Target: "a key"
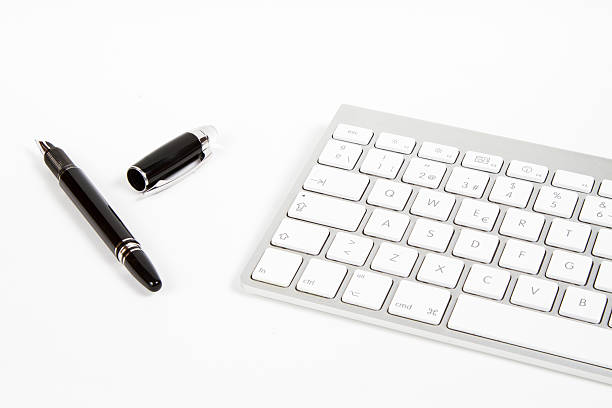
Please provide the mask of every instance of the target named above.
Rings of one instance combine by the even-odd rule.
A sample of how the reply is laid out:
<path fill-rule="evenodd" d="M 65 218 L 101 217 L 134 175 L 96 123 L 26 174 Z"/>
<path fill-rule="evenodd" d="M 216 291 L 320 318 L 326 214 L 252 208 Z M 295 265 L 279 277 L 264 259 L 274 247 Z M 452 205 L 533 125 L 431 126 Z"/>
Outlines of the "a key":
<path fill-rule="evenodd" d="M 356 201 L 360 199 L 369 183 L 369 179 L 367 176 L 333 168 L 327 166 L 315 165 L 306 179 L 304 183 L 304 189 L 325 194 Z"/>
<path fill-rule="evenodd" d="M 516 160 L 512 160 L 509 165 L 506 173 L 508 176 L 534 182 L 542 183 L 545 181 L 549 171 L 547 167 L 535 164 L 520 161 Z"/>
<path fill-rule="evenodd" d="M 455 223 L 459 225 L 465 226 L 485 231 L 490 231 L 492 230 L 500 211 L 498 206 L 493 204 L 477 200 L 469 199 L 463 199 L 463 200 L 455 218 Z"/>
<path fill-rule="evenodd" d="M 531 274 L 537 274 L 540 268 L 546 252 L 546 250 L 541 246 L 512 239 L 509 239 L 506 243 L 499 262 L 500 266 L 510 269 Z"/>
<path fill-rule="evenodd" d="M 391 179 L 396 177 L 405 157 L 398 153 L 389 152 L 385 150 L 375 149 L 370 149 L 370 150 L 361 164 L 360 172 L 364 173 L 371 174 L 377 176 Z"/>
<path fill-rule="evenodd" d="M 349 170 L 353 169 L 363 150 L 360 146 L 350 143 L 332 139 L 327 142 L 327 143 L 319 157 L 319 163 L 336 167 Z"/>
<path fill-rule="evenodd" d="M 612 180 L 603 180 L 598 191 L 598 193 L 600 196 L 608 198 L 612 198 Z"/>
<path fill-rule="evenodd" d="M 296 286 L 296 290 L 328 298 L 334 298 L 347 272 L 347 268 L 343 265 L 327 261 L 316 259 L 311 259 L 305 269 Z"/>
<path fill-rule="evenodd" d="M 374 175 L 385 178 L 392 179 L 396 177 L 404 160 L 403 155 L 379 149 L 373 148 L 368 151 L 368 152 L 364 160 L 361 165 L 360 172 Z"/>
<path fill-rule="evenodd" d="M 551 184 L 554 186 L 577 191 L 586 193 L 590 193 L 592 189 L 594 182 L 594 178 L 591 176 L 576 173 L 563 170 L 557 170 L 554 176 Z"/>
<path fill-rule="evenodd" d="M 558 285 L 551 281 L 524 275 L 520 275 L 518 279 L 511 297 L 510 302 L 514 304 L 542 311 L 548 312 L 551 310 L 558 291 Z"/>
<path fill-rule="evenodd" d="M 333 133 L 332 137 L 339 140 L 366 145 L 369 143 L 373 135 L 373 131 L 370 129 L 355 126 L 344 124 L 339 124 Z"/>
<path fill-rule="evenodd" d="M 452 226 L 438 222 L 420 218 L 416 222 L 408 240 L 409 245 L 438 252 L 445 252 L 452 237 L 454 230 Z"/>
<path fill-rule="evenodd" d="M 462 165 L 469 168 L 488 172 L 493 173 L 499 173 L 504 162 L 502 157 L 488 154 L 471 151 L 467 151 L 462 162 Z"/>
<path fill-rule="evenodd" d="M 566 218 L 570 218 L 574 211 L 578 198 L 577 193 L 552 187 L 544 186 L 540 190 L 534 206 L 534 211 L 561 217 Z"/>
<path fill-rule="evenodd" d="M 364 234 L 392 241 L 400 241 L 410 222 L 410 217 L 404 214 L 398 212 L 380 209 L 375 209 L 372 213 L 364 229 Z"/>
<path fill-rule="evenodd" d="M 462 272 L 464 268 L 464 262 L 458 259 L 431 253 L 427 253 L 417 275 L 417 280 L 449 288 L 454 288 L 457 284 Z"/>
<path fill-rule="evenodd" d="M 612 259 L 612 230 L 608 229 L 600 229 L 597 236 L 593 250 L 593 254 L 597 256 L 609 259 Z"/>
<path fill-rule="evenodd" d="M 612 330 L 595 326 L 588 325 L 565 318 L 472 296 L 461 294 L 458 299 L 449 320 L 448 325 L 450 329 L 475 335 L 575 360 L 582 362 L 612 369 L 612 353 L 610 353 L 610 344 L 612 344 Z M 589 339 L 587 343 L 577 339 Z"/>
<path fill-rule="evenodd" d="M 496 180 L 489 196 L 490 201 L 515 207 L 522 208 L 526 207 L 531 196 L 533 189 L 532 183 L 507 177 L 499 176 Z"/>
<path fill-rule="evenodd" d="M 306 192 L 301 192 L 297 196 L 290 208 L 288 212 L 289 217 L 299 219 L 316 223 L 349 231 L 355 231 L 363 218 L 366 211 L 363 205 L 314 193 Z"/>
<path fill-rule="evenodd" d="M 273 248 L 267 248 L 259 262 L 255 268 L 251 276 L 255 280 L 283 287 L 288 287 L 296 274 L 302 262 L 302 257 L 296 254 Z"/>
<path fill-rule="evenodd" d="M 390 314 L 415 320 L 435 325 L 440 324 L 450 299 L 450 292 L 446 290 L 414 282 L 404 280 L 401 281 L 388 309 Z"/>
<path fill-rule="evenodd" d="M 582 209 L 579 216 L 579 220 L 588 223 L 611 228 L 612 226 L 612 199 L 601 198 L 593 196 L 586 196 Z"/>
<path fill-rule="evenodd" d="M 487 234 L 469 229 L 462 229 L 458 239 L 453 250 L 453 255 L 459 257 L 485 263 L 490 263 L 492 260 L 498 246 L 499 240 L 496 235 Z"/>
<path fill-rule="evenodd" d="M 402 178 L 403 182 L 430 188 L 438 188 L 446 171 L 446 165 L 429 160 L 414 157 L 411 159 Z"/>
<path fill-rule="evenodd" d="M 600 323 L 607 302 L 607 298 L 604 294 L 569 286 L 566 291 L 559 309 L 559 314 L 565 316 L 593 323 Z"/>
<path fill-rule="evenodd" d="M 474 264 L 471 268 L 463 287 L 463 291 L 481 296 L 499 300 L 503 297 L 508 285 L 510 278 L 510 273 L 502 269 L 476 264 Z"/>
<path fill-rule="evenodd" d="M 427 159 L 429 159 L 446 163 L 455 163 L 459 153 L 458 149 L 454 147 L 428 142 L 424 142 L 419 150 L 418 156 Z"/>
<path fill-rule="evenodd" d="M 599 267 L 596 279 L 594 285 L 595 288 L 603 291 L 612 292 L 612 262 L 608 261 L 603 261 Z"/>
<path fill-rule="evenodd" d="M 329 230 L 324 227 L 312 224 L 285 218 L 281 223 L 274 235 L 271 242 L 273 245 L 302 252 L 313 255 L 319 254 L 329 234 Z"/>
<path fill-rule="evenodd" d="M 553 253 L 546 272 L 546 277 L 570 283 L 581 285 L 585 285 L 589 276 L 592 265 L 592 261 L 590 257 L 576 254 L 561 250 L 555 250 Z"/>
<path fill-rule="evenodd" d="M 378 136 L 375 146 L 380 149 L 388 150 L 404 154 L 410 154 L 413 150 L 416 143 L 414 139 L 410 137 L 404 136 L 383 132 Z"/>
<path fill-rule="evenodd" d="M 341 232 L 338 232 L 335 237 L 330 247 L 327 252 L 326 258 L 351 264 L 357 266 L 362 266 L 365 262 L 373 246 L 373 240 L 356 235 Z"/>
<path fill-rule="evenodd" d="M 527 211 L 510 208 L 507 211 L 499 231 L 503 235 L 530 241 L 537 241 L 539 238 L 545 222 L 545 216 Z"/>
<path fill-rule="evenodd" d="M 489 176 L 482 172 L 460 167 L 455 167 L 452 172 L 445 186 L 445 191 L 446 191 L 474 198 L 481 198 L 487 185 L 489 180 Z"/>
<path fill-rule="evenodd" d="M 368 204 L 389 208 L 395 210 L 403 210 L 412 192 L 412 187 L 405 184 L 383 179 L 377 179 L 367 199 Z"/>
<path fill-rule="evenodd" d="M 418 257 L 418 252 L 411 248 L 394 244 L 382 242 L 371 264 L 371 269 L 403 277 L 408 277 L 411 272 Z"/>
<path fill-rule="evenodd" d="M 587 225 L 557 218 L 555 218 L 552 223 L 546 238 L 545 243 L 548 245 L 577 252 L 584 252 L 591 233 L 591 228 Z"/>
<path fill-rule="evenodd" d="M 412 214 L 426 217 L 442 221 L 446 221 L 449 217 L 455 202 L 455 198 L 453 195 L 428 189 L 421 189 L 418 193 L 411 207 L 410 211 Z"/>
<path fill-rule="evenodd" d="M 386 298 L 392 284 L 392 279 L 377 273 L 359 270 L 355 270 L 347 287 L 342 296 L 342 301 L 346 303 L 363 307 L 374 310 L 380 310 Z"/>

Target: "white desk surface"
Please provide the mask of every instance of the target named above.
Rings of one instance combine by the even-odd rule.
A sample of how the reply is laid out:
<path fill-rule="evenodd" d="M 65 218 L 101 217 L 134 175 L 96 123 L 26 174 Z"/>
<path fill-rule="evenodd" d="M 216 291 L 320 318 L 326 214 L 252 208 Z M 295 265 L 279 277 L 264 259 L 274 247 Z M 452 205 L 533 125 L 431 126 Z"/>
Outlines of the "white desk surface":
<path fill-rule="evenodd" d="M 289 185 L 339 105 L 346 103 L 585 152 L 612 157 L 612 54 L 610 50 L 612 7 L 608 1 L 562 2 L 432 2 L 422 6 L 378 1 L 378 9 L 361 2 L 313 2 L 301 10 L 273 0 L 244 10 L 238 2 L 201 3 L 103 2 L 93 6 L 80 2 L 14 2 L 0 4 L 0 135 L 3 145 L 3 171 L 0 303 L 0 407 L 67 407 L 365 406 L 499 406 L 609 406 L 611 391 L 609 386 L 245 294 L 238 285 L 238 277 Z M 148 294 L 117 262 L 64 195 L 42 161 L 33 138 L 47 138 L 65 149 L 101 190 L 155 262 L 165 282 L 161 293 Z M 129 188 L 123 173 L 142 155 L 185 130 L 207 123 L 215 124 L 223 134 L 214 158 L 200 172 L 166 192 L 143 200 Z"/>

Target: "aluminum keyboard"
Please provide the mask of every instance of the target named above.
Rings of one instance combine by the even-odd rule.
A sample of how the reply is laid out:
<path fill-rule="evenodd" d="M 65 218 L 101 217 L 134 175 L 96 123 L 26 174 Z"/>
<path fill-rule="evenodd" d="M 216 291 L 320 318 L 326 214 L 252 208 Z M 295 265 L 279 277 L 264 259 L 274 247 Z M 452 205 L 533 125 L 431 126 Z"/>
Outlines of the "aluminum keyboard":
<path fill-rule="evenodd" d="M 611 160 L 344 105 L 338 111 L 242 275 L 242 286 L 251 292 L 403 331 L 551 368 L 612 384 L 612 164 Z"/>

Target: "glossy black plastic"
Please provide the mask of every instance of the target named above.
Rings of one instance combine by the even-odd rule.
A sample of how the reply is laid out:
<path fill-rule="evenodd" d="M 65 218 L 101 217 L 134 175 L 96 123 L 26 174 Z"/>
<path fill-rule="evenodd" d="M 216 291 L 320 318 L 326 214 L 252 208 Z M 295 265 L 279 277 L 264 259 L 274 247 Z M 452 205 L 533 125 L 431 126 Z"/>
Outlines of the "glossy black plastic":
<path fill-rule="evenodd" d="M 110 250 L 115 254 L 115 248 L 127 240 L 135 240 L 121 220 L 80 168 L 70 167 L 59 172 L 59 184 Z M 161 281 L 155 269 L 143 251 L 138 250 L 130 253 L 126 256 L 124 263 L 126 267 L 143 286 L 152 291 L 158 291 L 161 287 Z M 55 149 L 51 149 L 46 155 L 53 155 Z"/>
<path fill-rule="evenodd" d="M 135 190 L 142 192 L 151 188 L 160 180 L 171 178 L 173 174 L 188 165 L 203 158 L 202 145 L 198 137 L 191 133 L 184 133 L 150 153 L 132 166 L 127 173 L 127 177 L 130 184 Z"/>

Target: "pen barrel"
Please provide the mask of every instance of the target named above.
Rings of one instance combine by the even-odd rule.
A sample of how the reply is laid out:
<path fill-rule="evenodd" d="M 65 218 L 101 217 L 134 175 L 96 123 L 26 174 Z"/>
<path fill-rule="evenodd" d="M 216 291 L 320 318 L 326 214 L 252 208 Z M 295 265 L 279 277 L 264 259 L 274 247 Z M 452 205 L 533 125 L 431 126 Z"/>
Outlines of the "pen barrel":
<path fill-rule="evenodd" d="M 138 244 L 132 235 L 114 211 L 81 169 L 76 167 L 72 167 L 62 172 L 59 178 L 59 184 L 75 205 L 111 251 L 122 261 L 119 257 L 118 251 L 128 243 L 134 246 Z M 129 252 L 128 248 L 123 252 Z"/>
<path fill-rule="evenodd" d="M 190 164 L 196 161 L 203 159 L 204 155 L 202 143 L 198 137 L 192 133 L 188 132 L 179 136 L 155 150 L 130 167 L 127 174 L 128 180 L 132 187 L 138 191 L 142 192 L 155 185 L 158 181 L 163 180 Z"/>

